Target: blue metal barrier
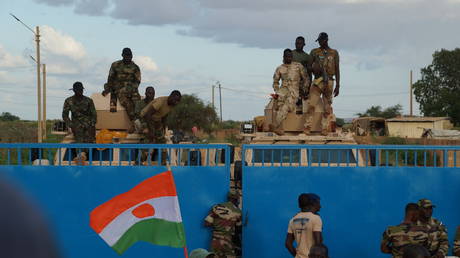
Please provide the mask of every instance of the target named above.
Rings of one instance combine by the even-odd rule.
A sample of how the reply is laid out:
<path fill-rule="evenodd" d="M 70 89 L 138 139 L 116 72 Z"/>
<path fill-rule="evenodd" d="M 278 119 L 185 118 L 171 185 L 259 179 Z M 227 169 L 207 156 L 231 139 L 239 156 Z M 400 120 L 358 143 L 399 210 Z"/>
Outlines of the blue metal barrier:
<path fill-rule="evenodd" d="M 424 198 L 430 199 L 437 205 L 433 216 L 441 220 L 447 227 L 451 244 L 460 216 L 460 170 L 456 159 L 459 154 L 460 146 L 406 146 L 332 145 L 244 145 L 242 151 L 243 165 L 243 257 L 288 257 L 289 253 L 284 246 L 288 222 L 299 211 L 297 200 L 299 194 L 313 192 L 320 196 L 322 208 L 320 214 L 323 221 L 323 232 L 324 242 L 329 248 L 331 257 L 387 257 L 380 253 L 380 242 L 382 234 L 387 226 L 400 224 L 403 219 L 405 204 Z M 368 159 L 364 158 L 367 151 Z"/>
<path fill-rule="evenodd" d="M 138 166 L 147 165 L 151 166 L 156 165 L 167 164 L 171 166 L 222 166 L 225 164 L 229 167 L 230 156 L 229 145 L 221 144 L 111 144 L 0 144 L 0 165 L 50 165 L 65 166 L 78 165 L 101 166 Z M 84 158 L 81 157 L 83 152 Z"/>
<path fill-rule="evenodd" d="M 170 165 L 175 181 L 186 233 L 187 245 L 190 251 L 196 248 L 209 248 L 211 233 L 210 229 L 204 227 L 204 219 L 212 205 L 225 201 L 230 182 L 230 147 L 224 144 L 195 145 L 154 145 L 120 144 L 101 145 L 89 144 L 0 144 L 0 150 L 9 150 L 0 153 L 6 153 L 4 161 L 9 165 L 0 166 L 0 179 L 5 178 L 37 203 L 42 209 L 55 232 L 56 238 L 64 257 L 74 258 L 87 257 L 119 257 L 89 226 L 89 214 L 95 207 L 128 190 L 147 178 L 167 170 L 166 165 Z M 157 246 L 145 243 L 137 243 L 126 252 L 122 257 L 183 257 L 183 249 Z M 134 150 L 151 149 L 161 153 L 164 149 L 168 154 L 167 162 L 163 163 L 160 155 L 146 163 L 134 163 L 137 159 L 131 159 L 128 151 L 125 155 L 127 160 L 120 159 L 119 149 Z M 71 149 L 94 152 L 103 159 L 88 159 L 83 164 L 61 159 L 54 165 L 55 157 L 59 156 L 58 149 Z M 37 161 L 44 156 L 40 156 L 35 162 L 38 166 L 32 166 L 34 160 L 29 160 L 31 149 L 41 149 L 43 153 L 54 150 L 55 154 L 40 160 L 49 162 L 51 166 L 40 165 Z M 101 154 L 97 153 L 97 148 L 104 148 L 109 151 Z M 198 155 L 200 162 L 190 156 Z M 194 149 L 201 154 L 191 154 Z"/>
<path fill-rule="evenodd" d="M 248 166 L 295 166 L 306 167 L 310 166 L 331 167 L 368 167 L 370 166 L 383 167 L 460 167 L 460 163 L 457 161 L 460 156 L 460 146 L 433 146 L 399 145 L 340 145 L 334 144 L 312 145 L 261 145 L 243 145 L 243 160 L 248 163 Z"/>

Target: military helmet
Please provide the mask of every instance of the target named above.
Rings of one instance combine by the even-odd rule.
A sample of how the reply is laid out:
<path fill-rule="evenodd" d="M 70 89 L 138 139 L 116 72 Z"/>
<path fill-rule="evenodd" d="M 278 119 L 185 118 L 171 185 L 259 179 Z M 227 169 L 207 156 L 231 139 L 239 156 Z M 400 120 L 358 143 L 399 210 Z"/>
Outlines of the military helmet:
<path fill-rule="evenodd" d="M 427 199 L 420 199 L 417 203 L 419 207 L 423 208 L 427 208 L 431 207 L 435 208 L 437 206 L 433 205 L 433 204 L 431 200 Z"/>

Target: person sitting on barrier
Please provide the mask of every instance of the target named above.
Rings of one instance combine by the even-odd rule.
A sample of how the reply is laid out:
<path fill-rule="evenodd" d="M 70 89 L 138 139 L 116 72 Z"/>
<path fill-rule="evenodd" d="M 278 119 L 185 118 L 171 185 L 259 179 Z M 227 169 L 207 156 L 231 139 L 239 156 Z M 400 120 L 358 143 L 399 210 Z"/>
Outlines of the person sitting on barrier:
<path fill-rule="evenodd" d="M 433 211 L 434 206 L 430 200 L 426 199 L 421 199 L 418 201 L 419 211 L 419 218 L 417 222 L 417 225 L 425 227 L 428 232 L 430 236 L 427 249 L 431 253 L 432 257 L 445 257 L 448 252 L 448 239 L 447 230 L 443 223 L 435 218 L 432 217 Z"/>
<path fill-rule="evenodd" d="M 308 258 L 329 258 L 328 253 L 328 248 L 323 244 L 315 244 L 315 245 L 311 247 L 310 252 Z"/>
<path fill-rule="evenodd" d="M 310 198 L 311 194 L 301 193 L 298 198 L 298 204 L 301 211 L 294 216 L 289 222 L 285 243 L 285 246 L 293 257 L 301 258 L 308 257 L 310 250 L 313 245 L 318 245 L 322 243 L 322 220 L 317 214 L 321 207 L 319 198 Z M 294 248 L 293 241 L 295 240 L 297 244 L 297 248 Z"/>
<path fill-rule="evenodd" d="M 205 226 L 213 228 L 211 247 L 211 251 L 218 257 L 222 257 L 231 258 L 236 257 L 236 247 L 233 241 L 233 236 L 234 238 L 236 227 L 241 226 L 242 212 L 237 206 L 240 195 L 237 190 L 231 189 L 228 194 L 228 201 L 214 206 L 212 208 L 205 220 Z"/>
<path fill-rule="evenodd" d="M 417 226 L 416 223 L 418 219 L 419 211 L 419 206 L 415 203 L 408 203 L 405 208 L 405 215 L 404 220 L 401 224 L 394 226 L 390 226 L 384 231 L 381 243 L 381 252 L 391 254 L 395 257 L 401 257 L 403 252 L 404 247 L 410 244 L 419 244 L 427 247 L 428 239 L 428 234 L 424 226 Z"/>
<path fill-rule="evenodd" d="M 430 254 L 426 248 L 420 245 L 412 244 L 414 245 L 409 245 L 404 248 L 402 258 L 429 258 L 431 257 Z"/>

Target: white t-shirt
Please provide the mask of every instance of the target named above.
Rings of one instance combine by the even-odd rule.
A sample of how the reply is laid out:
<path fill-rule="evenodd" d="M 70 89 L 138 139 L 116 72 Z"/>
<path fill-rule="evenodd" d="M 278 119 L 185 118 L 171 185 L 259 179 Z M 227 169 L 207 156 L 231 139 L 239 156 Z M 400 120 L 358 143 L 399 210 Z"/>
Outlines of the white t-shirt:
<path fill-rule="evenodd" d="M 293 234 L 296 242 L 297 242 L 297 253 L 296 258 L 307 258 L 310 250 L 314 243 L 313 232 L 322 232 L 322 221 L 320 217 L 316 215 L 311 212 L 300 212 L 291 219 L 289 223 L 287 232 Z"/>

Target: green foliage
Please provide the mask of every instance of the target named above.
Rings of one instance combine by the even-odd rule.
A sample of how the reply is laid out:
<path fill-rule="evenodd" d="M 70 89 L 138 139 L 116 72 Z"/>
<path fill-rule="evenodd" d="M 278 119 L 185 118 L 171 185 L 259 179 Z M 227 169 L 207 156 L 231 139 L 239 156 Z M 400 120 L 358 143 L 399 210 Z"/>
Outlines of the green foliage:
<path fill-rule="evenodd" d="M 420 111 L 426 116 L 450 116 L 456 125 L 460 124 L 460 96 L 460 48 L 457 48 L 451 51 L 443 49 L 434 53 L 432 63 L 426 67 L 421 69 L 422 78 L 414 84 L 414 94 L 416 99 L 420 104 Z"/>
<path fill-rule="evenodd" d="M 388 164 L 392 166 L 407 166 L 425 166 L 434 166 L 435 163 L 439 164 L 440 160 L 440 156 L 436 156 L 435 151 L 429 150 L 381 150 L 380 155 L 380 164 L 384 165 Z M 387 137 L 381 144 L 388 145 L 405 145 L 407 144 L 405 139 L 400 137 Z"/>
<path fill-rule="evenodd" d="M 17 116 L 10 114 L 12 113 L 6 112 L 2 112 L 2 114 L 0 114 L 0 121 L 17 121 L 21 119 Z"/>
<path fill-rule="evenodd" d="M 173 109 L 167 118 L 166 123 L 169 129 L 175 130 L 179 130 L 185 132 L 191 132 L 191 128 L 195 126 L 204 131 L 210 133 L 215 127 L 218 122 L 217 114 L 216 113 L 212 106 L 208 104 L 204 104 L 204 102 L 195 95 L 182 95 L 182 98 L 179 104 L 175 107 Z"/>
<path fill-rule="evenodd" d="M 222 121 L 222 122 L 219 127 L 222 129 L 237 129 L 239 128 L 241 123 L 242 123 L 241 121 L 227 120 L 226 121 Z"/>
<path fill-rule="evenodd" d="M 397 105 L 391 106 L 383 110 L 381 106 L 372 106 L 363 113 L 359 113 L 355 114 L 361 117 L 373 117 L 392 118 L 402 115 L 402 105 L 398 104 Z"/>

